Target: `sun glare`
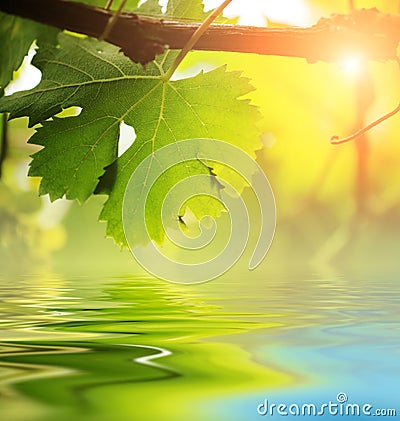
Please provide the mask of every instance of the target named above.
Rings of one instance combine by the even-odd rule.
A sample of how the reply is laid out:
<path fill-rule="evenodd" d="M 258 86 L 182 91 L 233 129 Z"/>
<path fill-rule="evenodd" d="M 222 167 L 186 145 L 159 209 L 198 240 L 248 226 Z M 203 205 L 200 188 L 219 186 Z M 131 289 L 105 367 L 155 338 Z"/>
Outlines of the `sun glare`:
<path fill-rule="evenodd" d="M 314 21 L 309 8 L 304 0 L 234 0 L 226 9 L 224 13 L 227 17 L 234 17 L 239 16 L 239 24 L 257 26 L 266 26 L 268 21 L 276 23 L 280 23 L 297 26 L 307 26 L 315 22 Z M 221 4 L 221 0 L 204 0 L 206 11 Z"/>
<path fill-rule="evenodd" d="M 343 58 L 339 63 L 339 65 L 343 72 L 351 76 L 354 76 L 359 75 L 362 70 L 363 66 L 363 60 L 358 56 L 348 56 L 350 57 Z"/>

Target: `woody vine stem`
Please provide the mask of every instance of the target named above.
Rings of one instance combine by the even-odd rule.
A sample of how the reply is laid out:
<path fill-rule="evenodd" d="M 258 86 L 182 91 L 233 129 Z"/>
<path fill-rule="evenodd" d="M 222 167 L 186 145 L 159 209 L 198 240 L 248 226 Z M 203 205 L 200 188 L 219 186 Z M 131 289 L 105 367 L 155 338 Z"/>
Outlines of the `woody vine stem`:
<path fill-rule="evenodd" d="M 193 48 L 214 21 L 233 0 L 225 0 L 220 6 L 213 10 L 200 26 L 196 30 L 181 50 L 171 66 L 163 76 L 164 81 L 169 81 L 177 69 L 186 56 Z M 334 145 L 344 144 L 357 139 L 372 129 L 400 112 L 400 102 L 399 105 L 393 110 L 349 136 L 344 138 L 340 138 L 336 135 L 331 136 L 330 143 Z M 102 40 L 107 39 L 123 10 L 128 0 L 123 0 L 118 9 L 110 18 L 106 27 L 99 39 Z M 349 0 L 349 7 L 352 14 L 355 10 L 354 0 Z M 108 0 L 105 10 L 110 10 L 113 0 Z M 400 61 L 397 57 L 397 61 L 400 66 Z"/>
<path fill-rule="evenodd" d="M 233 0 L 225 0 L 220 6 L 213 10 L 200 26 L 196 30 L 184 46 L 176 58 L 171 66 L 162 78 L 166 81 L 170 80 L 177 69 L 186 56 L 192 49 L 206 31 L 215 20 Z M 116 22 L 127 2 L 127 0 L 123 0 L 118 9 L 109 20 L 105 30 L 99 38 L 101 40 L 107 39 Z M 105 9 L 109 11 L 114 0 L 109 0 Z"/>
<path fill-rule="evenodd" d="M 62 29 L 83 34 L 107 41 L 121 48 L 124 53 L 133 60 L 145 64 L 153 60 L 157 54 L 161 54 L 167 48 L 181 50 L 174 63 L 164 76 L 164 80 L 169 80 L 181 62 L 190 50 L 224 51 L 304 58 L 311 63 L 318 61 L 336 62 L 347 54 L 358 51 L 368 60 L 397 60 L 397 49 L 400 39 L 400 15 L 384 14 L 375 9 L 360 10 L 354 9 L 354 0 L 349 0 L 351 13 L 347 15 L 333 15 L 329 18 L 323 18 L 310 28 L 260 28 L 235 25 L 222 25 L 212 24 L 217 17 L 232 0 L 225 0 L 202 24 L 187 22 L 173 21 L 122 12 L 127 0 L 122 0 L 116 13 L 110 10 L 113 0 L 108 0 L 106 7 L 102 9 L 80 3 L 63 0 L 0 0 L 0 11 L 39 22 Z M 357 138 L 399 112 L 400 103 L 395 109 L 352 135 L 342 139 L 334 135 L 330 140 L 333 145 L 348 142 Z"/>

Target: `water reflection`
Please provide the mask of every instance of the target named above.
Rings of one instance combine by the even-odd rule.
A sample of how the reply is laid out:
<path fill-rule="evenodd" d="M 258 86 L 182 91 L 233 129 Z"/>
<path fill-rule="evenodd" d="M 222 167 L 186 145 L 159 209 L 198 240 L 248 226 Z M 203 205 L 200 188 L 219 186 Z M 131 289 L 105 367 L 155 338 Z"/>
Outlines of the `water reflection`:
<path fill-rule="evenodd" d="M 302 279 L 279 276 L 263 279 L 217 281 L 209 284 L 187 287 L 146 279 L 78 279 L 66 280 L 56 276 L 21 278 L 9 283 L 1 282 L 0 378 L 3 404 L 0 413 L 1 419 L 24 420 L 70 419 L 117 420 L 134 419 L 147 420 L 228 419 L 247 420 L 256 419 L 255 405 L 267 392 L 269 396 L 316 396 L 324 391 L 328 395 L 345 389 L 349 393 L 385 399 L 381 385 L 399 386 L 399 314 L 400 286 L 389 280 L 372 281 L 333 277 L 329 279 L 314 276 Z"/>

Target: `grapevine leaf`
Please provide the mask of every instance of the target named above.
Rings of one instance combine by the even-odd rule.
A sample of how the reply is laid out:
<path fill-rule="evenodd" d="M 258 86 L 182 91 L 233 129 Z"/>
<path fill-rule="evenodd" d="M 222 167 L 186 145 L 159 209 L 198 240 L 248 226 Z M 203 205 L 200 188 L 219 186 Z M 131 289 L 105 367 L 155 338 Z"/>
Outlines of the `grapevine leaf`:
<path fill-rule="evenodd" d="M 105 8 L 108 2 L 108 0 L 69 0 L 69 1 L 86 4 L 86 5 L 91 6 L 102 8 Z M 133 10 L 137 8 L 139 1 L 140 0 L 128 0 L 124 6 L 124 10 Z M 118 9 L 122 1 L 123 0 L 114 0 L 111 6 L 111 10 L 115 10 Z"/>
<path fill-rule="evenodd" d="M 150 15 L 161 15 L 162 13 L 162 9 L 158 2 L 158 0 L 148 0 L 140 6 L 136 11 L 138 13 Z"/>
<path fill-rule="evenodd" d="M 98 192 L 110 195 L 101 214 L 101 219 L 108 222 L 107 234 L 113 237 L 117 243 L 124 244 L 124 236 L 122 224 L 122 203 L 125 190 L 131 175 L 143 159 L 157 149 L 173 142 L 189 138 L 215 138 L 234 143 L 251 153 L 258 147 L 259 136 L 254 123 L 258 117 L 258 111 L 245 101 L 236 99 L 252 90 L 247 79 L 243 78 L 236 72 L 227 72 L 223 66 L 208 73 L 201 73 L 194 78 L 159 84 L 156 90 L 124 121 L 135 127 L 137 137 L 131 148 L 108 169 L 98 188 Z M 175 171 L 167 174 L 168 178 L 161 181 L 149 197 L 149 209 L 153 211 L 151 217 L 147 220 L 151 237 L 157 241 L 162 242 L 161 223 L 157 217 L 160 213 L 162 199 L 171 186 L 185 176 L 209 172 L 203 163 L 199 162 L 189 167 L 182 165 L 177 167 Z M 197 208 L 195 204 L 191 204 L 191 209 L 197 217 L 207 214 L 214 215 L 219 213 L 221 207 L 208 203 L 207 210 L 202 202 Z"/>
<path fill-rule="evenodd" d="M 199 21 L 203 21 L 207 17 L 207 13 L 204 13 L 204 7 L 201 1 L 197 0 L 169 0 L 168 5 L 167 14 L 172 17 L 187 18 L 194 19 Z"/>
<path fill-rule="evenodd" d="M 104 172 L 104 167 L 112 163 L 116 158 L 119 128 L 126 112 L 159 83 L 159 71 L 154 64 L 149 65 L 147 71 L 118 52 L 117 47 L 90 38 L 82 39 L 61 33 L 59 39 L 60 44 L 59 48 L 49 45 L 42 47 L 34 58 L 33 64 L 41 70 L 43 75 L 41 83 L 35 88 L 29 91 L 20 92 L 0 100 L 0 110 L 10 112 L 10 118 L 29 116 L 31 126 L 41 122 L 42 126 L 28 142 L 45 147 L 34 156 L 29 175 L 42 177 L 40 194 L 49 194 L 52 201 L 65 195 L 69 199 L 77 199 L 83 202 L 93 193 L 99 178 Z M 45 121 L 67 107 L 78 106 L 84 108 L 79 116 Z"/>
<path fill-rule="evenodd" d="M 176 18 L 184 18 L 200 22 L 204 21 L 211 11 L 204 12 L 204 3 L 200 0 L 169 0 L 168 4 L 167 15 Z M 237 23 L 237 19 L 229 19 L 220 15 L 215 21 L 216 23 L 227 24 L 232 24 Z"/>
<path fill-rule="evenodd" d="M 1 46 L 0 53 L 0 94 L 2 94 L 4 89 L 13 78 L 13 72 L 17 70 L 21 65 L 23 60 L 34 40 L 37 40 L 39 44 L 43 42 L 50 43 L 55 43 L 58 30 L 28 20 L 5 14 L 0 12 L 0 42 Z"/>
<path fill-rule="evenodd" d="M 29 175 L 42 177 L 40 194 L 49 194 L 52 200 L 65 196 L 83 202 L 94 192 L 109 195 L 101 214 L 101 219 L 107 221 L 107 234 L 113 237 L 118 244 L 126 244 L 122 222 L 122 203 L 128 181 L 139 164 L 159 148 L 180 140 L 199 137 L 214 138 L 234 143 L 250 153 L 259 147 L 259 134 L 255 125 L 260 113 L 246 100 L 241 98 L 253 89 L 246 78 L 241 77 L 238 72 L 229 72 L 223 67 L 187 79 L 168 81 L 164 76 L 177 54 L 169 51 L 144 68 L 132 62 L 113 46 L 90 38 L 80 38 L 60 33 L 58 46 L 46 45 L 40 49 L 33 62 L 42 72 L 42 81 L 35 89 L 0 98 L 0 111 L 9 111 L 11 118 L 29 116 L 31 126 L 41 122 L 30 142 L 44 147 L 33 158 Z M 166 173 L 150 194 L 147 220 L 151 238 L 159 242 L 163 241 L 163 231 L 159 216 L 163 197 L 173 184 L 189 175 L 212 173 L 205 162 L 197 161 L 179 165 Z M 132 145 L 121 157 L 117 158 L 119 131 L 122 122 L 133 127 L 137 136 Z M 221 210 L 220 203 L 200 199 L 190 204 L 191 211 L 199 218 L 204 215 L 217 215 Z M 81 107 L 82 111 L 79 116 L 63 118 L 55 117 L 61 110 L 73 106 Z M 216 191 L 221 186 L 215 182 Z M 178 215 L 169 215 L 171 220 Z M 193 5 L 202 3 L 191 1 Z"/>
<path fill-rule="evenodd" d="M 202 0 L 169 0 L 166 15 L 171 17 L 204 19 Z M 124 6 L 124 11 L 133 11 L 144 14 L 153 15 L 161 15 L 163 12 L 158 0 L 147 0 L 138 7 L 139 0 L 128 0 Z M 103 8 L 105 7 L 108 1 L 106 0 L 72 0 L 72 1 L 86 4 L 92 6 Z M 114 0 L 111 6 L 111 10 L 117 10 L 123 0 Z"/>
<path fill-rule="evenodd" d="M 204 12 L 204 6 L 202 0 L 169 0 L 167 14 L 172 17 L 184 18 L 201 22 L 204 21 L 211 11 Z M 225 24 L 233 24 L 237 23 L 237 19 L 229 19 L 223 16 L 219 16 L 215 21 L 216 23 Z"/>

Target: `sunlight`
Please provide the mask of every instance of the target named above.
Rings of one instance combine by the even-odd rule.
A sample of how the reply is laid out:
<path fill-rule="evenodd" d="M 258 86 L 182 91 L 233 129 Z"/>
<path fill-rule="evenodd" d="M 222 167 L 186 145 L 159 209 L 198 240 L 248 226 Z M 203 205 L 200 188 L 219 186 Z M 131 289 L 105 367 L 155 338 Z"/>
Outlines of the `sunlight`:
<path fill-rule="evenodd" d="M 29 51 L 27 55 L 24 59 L 22 64 L 18 72 L 18 77 L 11 81 L 5 89 L 5 94 L 8 95 L 21 91 L 32 89 L 37 86 L 40 82 L 41 78 L 41 71 L 37 68 L 30 64 L 36 52 L 35 47 L 36 45 L 34 44 Z M 14 73 L 14 77 L 17 75 Z"/>
<path fill-rule="evenodd" d="M 351 76 L 355 76 L 359 75 L 362 70 L 363 66 L 364 67 L 362 58 L 358 56 L 354 55 L 355 56 L 349 56 L 342 59 L 339 63 L 339 65 L 343 72 Z"/>
<path fill-rule="evenodd" d="M 311 12 L 305 0 L 266 0 L 262 1 L 258 0 L 234 0 L 226 9 L 224 14 L 228 17 L 234 17 L 239 16 L 239 24 L 257 26 L 266 26 L 268 21 L 276 23 L 280 23 L 297 26 L 307 26 L 313 23 Z M 217 6 L 221 3 L 221 0 L 204 0 L 205 9 L 208 10 Z"/>

